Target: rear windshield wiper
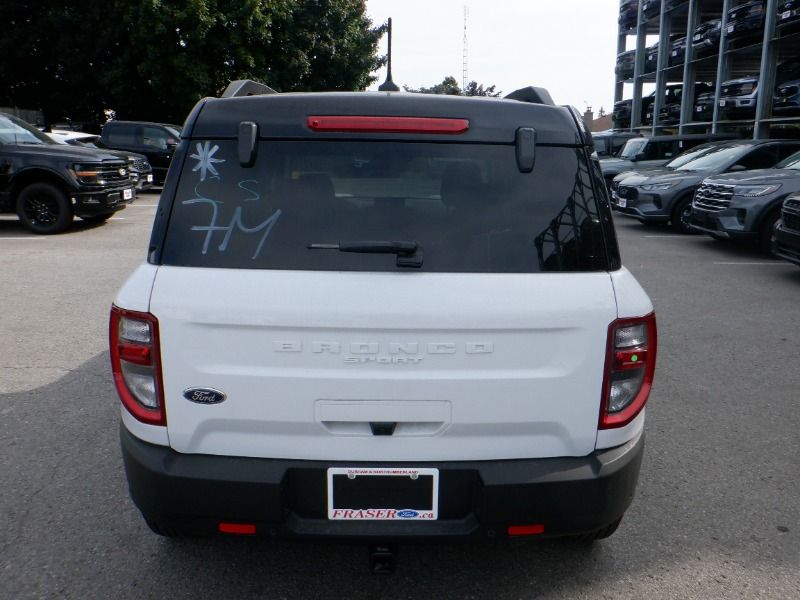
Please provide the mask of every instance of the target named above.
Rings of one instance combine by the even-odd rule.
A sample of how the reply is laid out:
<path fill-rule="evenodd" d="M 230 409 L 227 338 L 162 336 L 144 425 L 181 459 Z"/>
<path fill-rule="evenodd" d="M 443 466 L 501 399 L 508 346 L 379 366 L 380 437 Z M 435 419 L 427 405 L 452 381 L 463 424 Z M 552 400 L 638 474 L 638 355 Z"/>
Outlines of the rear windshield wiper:
<path fill-rule="evenodd" d="M 396 266 L 401 267 L 421 268 L 423 261 L 421 246 L 415 241 L 351 241 L 336 244 L 314 243 L 310 244 L 306 247 L 311 250 L 336 250 L 340 252 L 386 254 L 397 254 Z"/>

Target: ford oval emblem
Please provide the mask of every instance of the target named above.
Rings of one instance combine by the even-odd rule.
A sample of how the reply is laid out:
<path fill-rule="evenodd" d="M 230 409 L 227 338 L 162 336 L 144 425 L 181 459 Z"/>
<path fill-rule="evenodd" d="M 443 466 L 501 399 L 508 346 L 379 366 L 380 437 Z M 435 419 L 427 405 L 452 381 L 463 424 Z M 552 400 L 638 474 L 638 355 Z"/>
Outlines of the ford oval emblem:
<path fill-rule="evenodd" d="M 188 400 L 200 404 L 218 404 L 226 400 L 226 395 L 223 393 L 217 390 L 209 388 L 191 388 L 184 390 L 183 397 Z"/>
<path fill-rule="evenodd" d="M 398 517 L 405 519 L 411 519 L 415 518 L 419 516 L 418 512 L 414 510 L 406 509 L 408 510 L 401 510 L 396 513 Z"/>

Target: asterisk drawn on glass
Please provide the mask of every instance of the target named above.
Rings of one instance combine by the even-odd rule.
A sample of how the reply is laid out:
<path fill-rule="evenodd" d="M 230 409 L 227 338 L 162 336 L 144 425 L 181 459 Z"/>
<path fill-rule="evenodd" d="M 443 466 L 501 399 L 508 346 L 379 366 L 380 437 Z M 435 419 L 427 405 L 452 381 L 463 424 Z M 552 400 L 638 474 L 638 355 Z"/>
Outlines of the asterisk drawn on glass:
<path fill-rule="evenodd" d="M 201 146 L 200 142 L 196 144 L 196 154 L 189 155 L 198 161 L 197 165 L 191 170 L 194 172 L 200 170 L 200 178 L 203 182 L 207 177 L 208 173 L 215 176 L 220 175 L 212 163 L 222 163 L 226 160 L 213 158 L 213 155 L 219 150 L 219 146 L 215 145 L 210 148 L 210 142 L 207 141 Z"/>

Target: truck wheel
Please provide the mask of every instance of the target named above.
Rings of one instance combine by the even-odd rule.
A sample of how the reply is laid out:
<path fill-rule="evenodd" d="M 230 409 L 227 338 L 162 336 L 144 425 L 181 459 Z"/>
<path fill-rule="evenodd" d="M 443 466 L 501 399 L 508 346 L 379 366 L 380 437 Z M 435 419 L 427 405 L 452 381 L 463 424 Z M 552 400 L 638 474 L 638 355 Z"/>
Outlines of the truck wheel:
<path fill-rule="evenodd" d="M 776 223 L 780 218 L 780 209 L 777 209 L 767 215 L 759 229 L 758 241 L 759 249 L 765 254 L 769 256 L 774 256 L 772 248 L 772 242 L 774 238 L 774 227 Z"/>
<path fill-rule="evenodd" d="M 692 197 L 690 196 L 679 200 L 673 210 L 671 217 L 671 226 L 677 233 L 687 234 L 692 233 L 688 225 L 691 208 Z"/>
<path fill-rule="evenodd" d="M 57 187 L 48 183 L 33 183 L 24 188 L 20 193 L 17 200 L 17 213 L 20 220 L 28 229 L 38 234 L 54 234 L 62 232 L 68 228 L 73 218 L 72 210 L 65 193 Z"/>

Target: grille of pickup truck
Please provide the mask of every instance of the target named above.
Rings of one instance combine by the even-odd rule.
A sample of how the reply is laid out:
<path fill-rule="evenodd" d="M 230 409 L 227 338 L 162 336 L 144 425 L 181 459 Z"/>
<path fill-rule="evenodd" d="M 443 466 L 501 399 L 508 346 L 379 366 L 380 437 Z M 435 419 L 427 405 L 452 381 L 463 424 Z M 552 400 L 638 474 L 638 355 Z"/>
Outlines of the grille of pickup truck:
<path fill-rule="evenodd" d="M 734 191 L 734 185 L 711 184 L 705 183 L 700 186 L 695 195 L 694 200 L 694 205 L 705 210 L 716 212 L 729 208 Z"/>
<path fill-rule="evenodd" d="M 98 179 L 109 183 L 121 183 L 129 181 L 129 169 L 127 164 L 123 162 L 105 162 L 96 168 L 99 173 Z"/>
<path fill-rule="evenodd" d="M 147 171 L 150 169 L 149 164 L 147 160 L 143 158 L 138 158 L 133 160 L 130 164 L 131 168 L 137 171 Z"/>

